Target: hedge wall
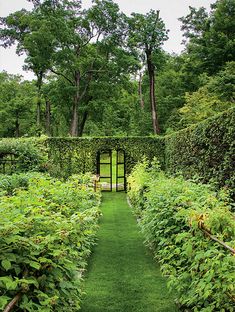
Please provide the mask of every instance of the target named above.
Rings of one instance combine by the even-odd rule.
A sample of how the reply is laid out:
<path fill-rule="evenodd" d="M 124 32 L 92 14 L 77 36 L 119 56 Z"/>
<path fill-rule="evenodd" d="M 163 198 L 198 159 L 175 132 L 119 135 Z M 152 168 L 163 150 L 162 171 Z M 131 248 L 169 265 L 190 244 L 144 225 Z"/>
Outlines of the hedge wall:
<path fill-rule="evenodd" d="M 213 181 L 220 187 L 225 185 L 233 189 L 235 194 L 235 109 L 231 109 L 227 111 L 203 122 L 165 137 L 165 164 L 166 168 L 171 174 L 180 171 L 186 178 L 190 178 L 196 175 L 200 177 L 203 182 Z"/>
<path fill-rule="evenodd" d="M 59 177 L 66 177 L 75 173 L 92 172 L 96 173 L 96 162 L 97 152 L 101 150 L 114 149 L 123 149 L 126 153 L 126 163 L 127 173 L 129 173 L 137 161 L 142 159 L 144 155 L 151 160 L 155 156 L 159 159 L 163 169 L 165 169 L 171 174 L 181 171 L 186 178 L 190 178 L 196 175 L 201 177 L 201 181 L 206 182 L 213 180 L 220 187 L 225 185 L 232 188 L 235 196 L 235 109 L 233 108 L 215 117 L 188 128 L 164 137 L 115 137 L 93 138 L 53 138 L 5 139 L 0 140 L 0 154 L 9 151 L 17 154 L 23 166 L 27 163 L 27 167 L 23 170 L 34 170 L 38 168 L 46 170 Z M 30 166 L 30 158 L 35 165 Z M 28 148 L 30 144 L 34 147 L 32 149 Z M 28 153 L 34 157 L 27 157 Z"/>
<path fill-rule="evenodd" d="M 97 157 L 97 151 L 104 151 L 108 149 L 116 150 L 117 149 L 123 149 L 126 154 L 126 163 L 127 173 L 129 173 L 135 164 L 145 156 L 151 160 L 156 155 L 164 168 L 164 138 L 148 137 L 105 137 L 101 138 L 47 138 L 47 145 L 49 152 L 49 170 L 54 174 L 58 176 L 68 176 L 74 173 L 87 172 L 87 171 L 96 173 Z"/>

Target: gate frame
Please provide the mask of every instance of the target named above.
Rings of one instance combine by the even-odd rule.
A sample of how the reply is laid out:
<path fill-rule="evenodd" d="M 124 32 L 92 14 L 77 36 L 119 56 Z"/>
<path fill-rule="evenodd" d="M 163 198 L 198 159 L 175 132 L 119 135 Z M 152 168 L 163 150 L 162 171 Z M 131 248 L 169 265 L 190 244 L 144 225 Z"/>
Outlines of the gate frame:
<path fill-rule="evenodd" d="M 97 152 L 97 173 L 99 176 L 99 180 L 101 183 L 101 180 L 105 178 L 106 179 L 110 179 L 110 189 L 106 190 L 105 189 L 101 191 L 110 192 L 112 192 L 112 149 L 107 149 L 105 150 L 101 150 Z M 110 167 L 110 176 L 101 176 L 100 173 L 100 165 L 109 165 Z M 109 154 L 109 162 L 101 162 L 101 154 L 103 154 L 105 153 Z"/>
<path fill-rule="evenodd" d="M 118 148 L 116 149 L 104 149 L 97 151 L 96 160 L 96 173 L 99 177 L 99 182 L 102 182 L 102 179 L 109 179 L 110 181 L 110 187 L 107 191 L 107 189 L 102 189 L 102 191 L 107 192 L 112 192 L 113 190 L 113 172 L 112 168 L 113 162 L 112 163 L 113 150 L 117 151 L 116 152 L 116 186 L 115 188 L 116 192 L 122 192 L 122 191 L 126 192 L 127 188 L 126 175 L 126 154 L 125 150 Z M 102 165 L 109 165 L 110 167 L 110 171 L 109 169 L 110 175 L 108 176 L 102 176 L 100 173 L 100 166 Z M 101 162 L 101 155 L 104 154 L 109 154 L 109 162 Z M 119 189 L 118 186 L 118 182 L 119 178 L 124 179 L 124 185 L 123 189 Z M 124 170 L 124 174 L 123 175 L 119 175 L 119 165 L 123 165 Z M 119 157 L 121 151 L 123 154 L 123 162 L 119 162 Z"/>
<path fill-rule="evenodd" d="M 126 154 L 124 150 L 119 148 L 120 149 L 116 149 L 116 192 L 120 192 L 122 191 L 126 192 L 127 188 L 126 181 Z M 119 178 L 124 179 L 124 189 L 120 190 L 118 188 L 118 180 L 121 179 Z M 119 169 L 118 171 L 119 165 L 123 165 L 124 175 L 119 176 Z M 119 153 L 122 152 L 123 154 L 123 162 L 119 162 Z"/>

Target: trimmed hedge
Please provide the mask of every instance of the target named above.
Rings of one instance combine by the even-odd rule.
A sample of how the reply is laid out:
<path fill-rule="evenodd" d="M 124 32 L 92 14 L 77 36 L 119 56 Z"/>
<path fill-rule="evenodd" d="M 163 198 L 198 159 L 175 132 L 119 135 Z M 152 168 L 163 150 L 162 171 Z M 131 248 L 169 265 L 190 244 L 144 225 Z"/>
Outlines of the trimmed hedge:
<path fill-rule="evenodd" d="M 17 139 L 11 138 L 4 138 L 0 140 L 0 162 L 5 156 L 12 155 L 16 163 L 14 167 L 14 172 L 40 171 L 45 171 L 48 158 L 47 152 L 45 144 L 45 138 L 21 138 Z"/>
<path fill-rule="evenodd" d="M 233 196 L 235 196 L 235 107 L 227 111 L 196 125 L 164 137 L 114 137 L 92 138 L 51 138 L 7 139 L 0 140 L 0 156 L 9 151 L 15 153 L 22 162 L 17 171 L 40 170 L 47 170 L 52 174 L 59 177 L 67 177 L 72 174 L 90 172 L 95 173 L 97 162 L 97 152 L 102 150 L 113 149 L 123 149 L 126 153 L 126 162 L 127 174 L 129 174 L 134 165 L 145 156 L 151 160 L 156 156 L 160 161 L 162 168 L 173 174 L 177 172 L 181 172 L 185 178 L 190 178 L 196 175 L 204 182 L 212 181 L 219 187 L 226 186 L 233 190 Z"/>
<path fill-rule="evenodd" d="M 198 124 L 165 137 L 165 165 L 168 171 L 172 174 L 181 171 L 185 178 L 190 178 L 196 175 L 204 182 L 212 182 L 216 183 L 218 187 L 226 186 L 233 190 L 234 195 L 235 193 L 235 109 L 231 109 L 225 112 Z"/>
<path fill-rule="evenodd" d="M 65 177 L 78 172 L 90 172 L 95 173 L 97 164 L 97 155 L 98 151 L 104 151 L 108 149 L 114 150 L 121 149 L 125 151 L 126 155 L 126 166 L 127 174 L 129 174 L 136 163 L 142 159 L 144 155 L 149 159 L 153 159 L 156 154 L 163 167 L 164 165 L 164 138 L 156 137 L 105 137 L 101 138 L 47 138 L 47 145 L 49 152 L 49 169 L 55 176 L 65 176 Z"/>

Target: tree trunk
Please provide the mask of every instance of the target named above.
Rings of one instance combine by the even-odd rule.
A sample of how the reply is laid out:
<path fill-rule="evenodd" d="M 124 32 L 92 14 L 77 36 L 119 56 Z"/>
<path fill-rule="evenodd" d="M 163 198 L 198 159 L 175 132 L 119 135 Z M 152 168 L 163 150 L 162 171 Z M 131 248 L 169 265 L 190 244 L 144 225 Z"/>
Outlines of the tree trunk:
<path fill-rule="evenodd" d="M 43 78 L 43 73 L 41 70 L 37 75 L 37 86 L 38 90 L 37 99 L 37 103 L 36 122 L 38 134 L 40 137 L 41 133 L 41 101 L 41 90 Z"/>
<path fill-rule="evenodd" d="M 149 78 L 149 82 L 150 100 L 152 116 L 152 121 L 154 134 L 159 134 L 160 132 L 159 124 L 158 120 L 156 100 L 155 93 L 155 72 L 154 65 L 152 62 L 152 51 L 150 50 L 146 50 L 147 62 L 148 72 Z"/>
<path fill-rule="evenodd" d="M 75 73 L 75 78 L 76 92 L 74 97 L 74 101 L 72 109 L 72 116 L 70 132 L 71 136 L 75 137 L 78 136 L 78 107 L 80 98 L 79 94 L 80 78 L 80 73 L 78 72 Z"/>
<path fill-rule="evenodd" d="M 71 136 L 75 137 L 78 136 L 78 112 L 77 101 L 76 97 L 75 97 L 72 110 L 72 115 L 71 128 L 70 132 Z"/>
<path fill-rule="evenodd" d="M 37 128 L 40 129 L 41 121 L 41 99 L 39 94 L 38 93 L 37 102 Z"/>
<path fill-rule="evenodd" d="M 49 99 L 46 99 L 46 133 L 50 138 L 51 134 L 51 104 Z"/>
<path fill-rule="evenodd" d="M 79 129 L 78 135 L 80 138 L 83 134 L 84 129 L 85 125 L 88 115 L 88 110 L 85 110 L 84 114 L 83 115 L 81 123 Z"/>
<path fill-rule="evenodd" d="M 139 78 L 138 87 L 138 91 L 140 103 L 141 109 L 144 109 L 144 102 L 142 90 L 142 75 L 140 71 Z"/>

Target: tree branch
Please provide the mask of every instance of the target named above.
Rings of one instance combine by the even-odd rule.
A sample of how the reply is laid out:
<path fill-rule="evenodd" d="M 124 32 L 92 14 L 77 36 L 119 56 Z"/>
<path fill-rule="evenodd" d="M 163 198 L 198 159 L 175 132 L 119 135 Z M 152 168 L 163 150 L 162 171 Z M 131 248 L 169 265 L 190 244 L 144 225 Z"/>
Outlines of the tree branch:
<path fill-rule="evenodd" d="M 8 312 L 12 311 L 14 307 L 20 299 L 22 297 L 23 293 L 21 292 L 19 292 L 11 301 L 5 308 L 3 312 Z"/>
<path fill-rule="evenodd" d="M 61 76 L 65 79 L 71 84 L 74 85 L 73 81 L 64 75 L 63 73 L 59 72 L 56 71 L 51 68 L 49 70 L 53 73 L 57 75 Z"/>
<path fill-rule="evenodd" d="M 88 77 L 88 81 L 79 99 L 81 100 L 86 94 L 90 84 L 90 82 L 92 78 L 92 73 L 90 72 Z"/>

